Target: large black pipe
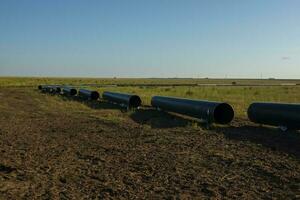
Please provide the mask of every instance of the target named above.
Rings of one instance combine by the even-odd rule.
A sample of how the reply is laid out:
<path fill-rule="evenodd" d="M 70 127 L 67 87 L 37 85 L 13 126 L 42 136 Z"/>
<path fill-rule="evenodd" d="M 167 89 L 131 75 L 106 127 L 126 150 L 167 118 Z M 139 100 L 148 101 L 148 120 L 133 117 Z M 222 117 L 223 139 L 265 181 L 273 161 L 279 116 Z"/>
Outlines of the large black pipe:
<path fill-rule="evenodd" d="M 51 88 L 52 88 L 51 85 L 40 85 L 39 84 L 38 89 L 45 92 Z"/>
<path fill-rule="evenodd" d="M 78 93 L 78 95 L 82 98 L 86 99 L 97 100 L 99 97 L 99 93 L 96 91 L 92 91 L 84 89 L 80 89 Z"/>
<path fill-rule="evenodd" d="M 55 93 L 60 93 L 61 91 L 61 90 L 60 86 L 56 85 L 40 85 L 39 84 L 38 89 L 44 92 Z"/>
<path fill-rule="evenodd" d="M 54 90 L 51 86 L 47 85 L 46 85 L 42 86 L 41 92 L 42 90 L 42 92 L 53 93 L 54 91 Z"/>
<path fill-rule="evenodd" d="M 42 92 L 51 93 L 55 93 L 56 91 L 56 87 L 55 87 L 51 85 L 41 85 L 38 87 Z"/>
<path fill-rule="evenodd" d="M 48 88 L 49 88 L 51 93 L 60 93 L 61 91 L 61 87 L 57 85 L 49 85 Z"/>
<path fill-rule="evenodd" d="M 69 87 L 64 87 L 63 86 L 62 91 L 64 95 L 75 96 L 77 94 L 77 90 L 75 88 Z"/>
<path fill-rule="evenodd" d="M 214 122 L 220 124 L 228 124 L 233 120 L 234 116 L 234 110 L 229 104 L 220 102 L 215 102 L 195 100 L 180 98 L 167 97 L 159 96 L 154 96 L 151 101 L 151 105 L 156 108 L 163 110 L 186 115 L 193 117 L 198 118 L 210 124 Z"/>
<path fill-rule="evenodd" d="M 250 105 L 248 109 L 248 117 L 252 122 L 260 124 L 272 125 L 275 126 L 284 127 L 290 129 L 300 129 L 300 104 L 293 104 L 273 103 L 255 102 Z"/>
<path fill-rule="evenodd" d="M 56 93 L 59 93 L 60 95 L 61 91 L 61 87 L 59 86 L 55 86 Z"/>
<path fill-rule="evenodd" d="M 120 93 L 112 92 L 107 92 L 107 91 L 102 94 L 103 99 L 108 100 L 106 101 L 112 102 L 118 104 L 122 106 L 126 106 L 128 108 L 136 108 L 140 106 L 142 101 L 141 100 L 139 96 L 131 94 Z"/>

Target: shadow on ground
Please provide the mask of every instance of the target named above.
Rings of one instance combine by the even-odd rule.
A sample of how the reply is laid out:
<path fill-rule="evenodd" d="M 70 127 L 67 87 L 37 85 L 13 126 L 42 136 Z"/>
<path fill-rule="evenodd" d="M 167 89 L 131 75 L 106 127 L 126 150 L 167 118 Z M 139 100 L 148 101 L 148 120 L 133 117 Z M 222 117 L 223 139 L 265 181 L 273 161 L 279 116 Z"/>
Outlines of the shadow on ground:
<path fill-rule="evenodd" d="M 253 143 L 259 144 L 272 150 L 279 151 L 292 155 L 297 156 L 295 157 L 300 158 L 300 135 L 298 131 L 293 131 L 283 132 L 277 129 L 269 127 L 256 126 L 244 125 L 245 126 L 231 127 L 224 127 L 216 128 L 217 131 L 223 133 L 227 139 L 242 141 L 247 141 Z"/>
<path fill-rule="evenodd" d="M 196 123 L 201 126 L 204 125 L 200 123 L 192 120 L 183 118 L 179 116 L 167 113 L 168 112 L 160 111 L 156 110 L 151 107 L 146 107 L 145 105 L 145 108 L 136 109 L 135 111 L 130 114 L 130 118 L 137 123 L 141 124 L 145 124 L 149 125 L 153 128 L 166 128 L 185 127 L 192 124 L 192 123 Z M 126 108 L 122 107 L 118 105 L 103 101 L 95 101 L 83 99 L 77 96 L 65 96 L 61 95 L 60 97 L 65 101 L 76 101 L 84 104 L 89 107 L 93 109 L 117 109 L 122 111 L 123 112 L 127 112 Z"/>
<path fill-rule="evenodd" d="M 140 124 L 145 124 L 149 125 L 153 128 L 166 128 L 183 127 L 187 127 L 185 126 L 190 125 L 194 122 L 191 120 L 185 119 L 181 117 L 174 115 L 168 113 L 163 111 L 159 111 L 152 108 L 148 108 L 146 109 L 141 109 L 137 110 L 130 115 L 131 119 Z M 195 122 L 193 123 L 197 123 L 199 122 Z"/>

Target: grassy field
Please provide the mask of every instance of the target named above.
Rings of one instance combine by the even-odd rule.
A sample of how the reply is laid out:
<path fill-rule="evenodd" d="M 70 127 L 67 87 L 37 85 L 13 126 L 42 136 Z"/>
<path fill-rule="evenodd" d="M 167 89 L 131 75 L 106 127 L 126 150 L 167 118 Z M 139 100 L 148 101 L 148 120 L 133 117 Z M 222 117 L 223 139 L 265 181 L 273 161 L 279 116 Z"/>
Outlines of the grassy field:
<path fill-rule="evenodd" d="M 150 105 L 151 97 L 155 95 L 170 96 L 215 101 L 221 101 L 226 102 L 232 105 L 238 118 L 246 118 L 247 109 L 251 102 L 257 101 L 274 102 L 300 103 L 300 80 L 279 80 L 273 79 L 269 80 L 247 79 L 116 79 L 108 79 L 68 78 L 0 78 L 0 86 L 3 87 L 36 87 L 40 84 L 52 84 L 73 85 L 79 88 L 86 88 L 96 90 L 101 93 L 104 91 L 116 91 L 136 94 L 140 96 L 143 102 L 143 105 Z M 208 84 L 231 84 L 234 82 L 234 85 L 220 86 L 214 86 Z M 192 85 L 186 86 L 186 84 L 207 84 L 209 85 Z M 88 84 L 100 85 L 98 87 L 87 85 Z M 119 86 L 114 85 L 119 84 Z"/>
<path fill-rule="evenodd" d="M 239 117 L 246 118 L 247 109 L 251 102 L 258 101 L 275 102 L 279 102 L 300 103 L 300 87 L 296 86 L 281 86 L 283 87 L 273 86 L 255 87 L 243 86 L 239 87 L 233 86 L 232 87 L 228 86 L 201 86 L 192 87 L 182 86 L 177 86 L 175 87 L 112 87 L 94 88 L 90 87 L 90 89 L 94 89 L 99 91 L 101 93 L 104 91 L 116 91 L 132 93 L 139 95 L 142 99 L 144 105 L 150 105 L 151 97 L 155 95 L 170 96 L 214 101 L 222 101 L 230 103 L 233 107 L 236 113 L 236 116 Z"/>
<path fill-rule="evenodd" d="M 251 84 L 258 85 L 269 85 L 292 84 L 296 84 L 300 85 L 300 80 L 268 79 L 210 79 L 206 78 L 202 79 L 180 78 L 146 78 L 142 79 L 138 78 L 45 78 L 11 77 L 0 77 L 0 87 L 17 86 L 24 86 L 28 87 L 31 86 L 35 86 L 39 84 L 53 84 L 76 85 L 90 84 L 101 85 L 109 85 L 116 84 L 124 86 L 129 85 L 129 86 L 136 85 L 163 85 L 167 86 L 174 85 L 186 85 L 209 84 L 230 84 L 234 83 L 236 85 L 247 85 Z"/>
<path fill-rule="evenodd" d="M 133 112 L 125 112 L 117 106 L 102 101 L 92 102 L 64 96 L 41 93 L 37 88 L 37 84 L 64 84 L 77 85 L 99 83 L 103 84 L 103 79 L 58 79 L 0 78 L 0 84 L 0 199 L 296 199 L 300 197 L 300 138 L 299 131 L 282 132 L 275 128 L 255 125 L 246 119 L 245 110 L 251 101 L 267 101 L 300 102 L 299 86 L 175 86 L 169 84 L 179 84 L 177 79 L 156 81 L 149 79 L 127 79 L 132 83 L 136 82 L 135 86 L 107 86 L 118 82 L 127 83 L 126 79 L 107 79 L 107 84 L 95 87 L 83 86 L 101 92 L 105 90 L 135 93 L 141 96 L 145 105 L 149 105 L 152 94 L 222 101 L 227 101 L 233 105 L 238 116 L 230 125 L 222 126 L 217 125 L 208 130 L 190 119 L 148 108 L 139 109 Z M 148 81 L 157 84 L 168 84 L 164 86 L 140 85 Z M 264 84 L 269 84 L 268 80 L 263 80 Z"/>

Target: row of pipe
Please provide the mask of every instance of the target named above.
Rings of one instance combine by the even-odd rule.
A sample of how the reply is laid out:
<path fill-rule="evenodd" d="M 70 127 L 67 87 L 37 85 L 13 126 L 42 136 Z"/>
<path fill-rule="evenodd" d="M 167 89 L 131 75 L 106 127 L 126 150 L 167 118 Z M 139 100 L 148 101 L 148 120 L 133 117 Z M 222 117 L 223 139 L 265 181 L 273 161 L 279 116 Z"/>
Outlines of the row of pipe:
<path fill-rule="evenodd" d="M 86 90 L 87 89 L 82 89 L 76 90 L 78 89 L 68 86 L 47 85 L 41 85 L 37 87 L 43 92 L 61 94 L 69 96 L 76 96 L 76 95 L 81 98 L 88 100 L 97 100 L 100 98 L 100 94 L 96 91 Z M 111 92 L 105 92 L 102 94 L 102 98 L 107 101 L 113 103 L 129 108 L 136 108 L 140 106 L 142 102 L 139 96 L 130 94 L 119 93 Z"/>
<path fill-rule="evenodd" d="M 151 103 L 152 107 L 164 111 L 177 113 L 200 119 L 208 124 L 214 123 L 221 124 L 228 124 L 234 119 L 234 110 L 230 104 L 223 102 L 218 102 L 194 100 L 189 99 L 159 96 L 152 96 Z M 300 129 L 300 104 L 267 103 L 259 102 L 255 102 L 250 105 L 247 112 L 249 120 L 255 123 L 277 126 L 283 130 L 292 129 Z M 41 85 L 37 87 L 42 91 L 50 93 L 60 93 L 71 96 L 77 95 L 82 98 L 89 100 L 96 100 L 101 97 L 97 91 L 92 91 L 80 88 L 78 92 L 74 87 L 51 85 Z M 141 99 L 138 95 L 112 92 L 106 92 L 102 93 L 102 98 L 108 102 L 131 108 L 138 108 L 142 103 Z"/>

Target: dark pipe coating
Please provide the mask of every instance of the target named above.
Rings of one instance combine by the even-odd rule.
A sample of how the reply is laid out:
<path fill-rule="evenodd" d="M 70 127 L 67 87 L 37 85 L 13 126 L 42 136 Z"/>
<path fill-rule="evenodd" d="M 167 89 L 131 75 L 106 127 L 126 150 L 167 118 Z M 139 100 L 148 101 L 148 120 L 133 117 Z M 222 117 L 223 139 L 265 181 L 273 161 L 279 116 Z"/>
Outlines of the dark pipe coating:
<path fill-rule="evenodd" d="M 100 96 L 98 92 L 96 91 L 92 91 L 84 89 L 80 89 L 78 93 L 79 96 L 86 99 L 97 100 L 99 97 Z"/>
<path fill-rule="evenodd" d="M 75 88 L 69 87 L 63 87 L 62 90 L 64 95 L 76 96 L 75 95 L 77 94 L 77 90 Z"/>
<path fill-rule="evenodd" d="M 300 104 L 293 104 L 275 103 L 255 102 L 250 105 L 248 109 L 248 117 L 252 122 L 260 124 L 272 125 L 274 126 L 285 127 L 289 129 L 300 129 Z"/>
<path fill-rule="evenodd" d="M 228 124 L 233 120 L 234 116 L 234 110 L 229 104 L 221 102 L 215 102 L 195 100 L 180 98 L 167 97 L 159 96 L 154 96 L 151 101 L 151 105 L 156 108 L 162 109 L 163 110 L 177 113 L 187 115 L 193 117 L 198 118 L 210 124 L 214 122 L 220 124 Z"/>
<path fill-rule="evenodd" d="M 109 92 L 108 93 L 107 91 L 102 94 L 103 99 L 107 100 L 107 101 L 111 102 L 128 107 L 129 108 L 136 108 L 140 106 L 142 101 L 141 101 L 140 97 L 136 95 L 123 93 Z"/>

